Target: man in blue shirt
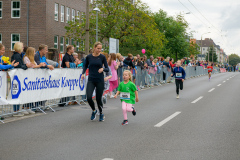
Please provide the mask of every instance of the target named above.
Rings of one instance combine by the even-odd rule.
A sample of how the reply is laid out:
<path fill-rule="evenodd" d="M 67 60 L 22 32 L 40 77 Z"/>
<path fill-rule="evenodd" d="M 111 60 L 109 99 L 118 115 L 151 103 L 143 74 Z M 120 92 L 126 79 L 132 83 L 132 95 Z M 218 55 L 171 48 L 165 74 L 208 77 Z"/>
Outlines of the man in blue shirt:
<path fill-rule="evenodd" d="M 48 46 L 46 45 L 41 44 L 39 47 L 39 49 L 36 53 L 34 57 L 34 59 L 38 66 L 40 63 L 46 63 L 46 66 L 44 67 L 40 67 L 43 68 L 50 68 L 48 69 L 53 70 L 54 68 L 53 66 L 48 64 L 46 60 L 46 55 L 48 52 Z"/>

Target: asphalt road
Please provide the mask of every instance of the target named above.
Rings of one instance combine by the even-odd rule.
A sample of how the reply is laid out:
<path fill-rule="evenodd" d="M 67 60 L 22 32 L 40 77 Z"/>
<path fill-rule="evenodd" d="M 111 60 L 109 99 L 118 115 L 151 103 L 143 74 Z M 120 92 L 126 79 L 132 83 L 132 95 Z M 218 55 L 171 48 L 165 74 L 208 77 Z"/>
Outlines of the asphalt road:
<path fill-rule="evenodd" d="M 180 92 L 180 99 L 176 99 L 175 88 L 175 84 L 167 84 L 163 86 L 150 89 L 139 92 L 139 98 L 140 102 L 135 105 L 137 112 L 135 117 L 128 113 L 129 125 L 122 126 L 123 117 L 121 109 L 121 104 L 119 99 L 110 99 L 105 106 L 104 113 L 106 117 L 105 122 L 90 121 L 91 109 L 87 106 L 72 106 L 54 113 L 50 112 L 46 115 L 34 117 L 0 125 L 0 160 L 104 160 L 196 160 L 240 160 L 240 107 L 239 102 L 240 88 L 239 81 L 240 77 L 239 73 L 224 73 L 214 75 L 209 83 L 207 76 L 190 79 L 184 82 L 184 90 Z"/>

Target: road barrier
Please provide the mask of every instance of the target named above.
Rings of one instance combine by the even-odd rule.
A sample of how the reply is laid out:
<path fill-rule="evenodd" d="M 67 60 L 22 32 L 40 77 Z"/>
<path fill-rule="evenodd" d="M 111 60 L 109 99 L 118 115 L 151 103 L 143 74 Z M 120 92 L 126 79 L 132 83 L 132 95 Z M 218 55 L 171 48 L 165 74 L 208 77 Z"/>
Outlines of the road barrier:
<path fill-rule="evenodd" d="M 69 104 L 69 103 L 86 104 L 85 94 L 85 90 L 86 86 L 83 85 L 87 83 L 81 81 L 81 77 L 82 69 L 54 69 L 53 71 L 42 69 L 30 69 L 26 70 L 18 69 L 14 69 L 8 72 L 11 79 L 8 83 L 7 76 L 6 72 L 1 71 L 0 86 L 1 90 L 0 95 L 0 122 L 4 123 L 4 117 L 9 116 L 17 115 L 20 113 L 28 114 L 27 113 L 33 114 L 32 110 L 33 111 L 40 111 L 46 114 L 44 110 L 49 109 L 55 113 L 54 106 L 65 106 Z M 142 69 L 137 66 L 137 72 L 134 76 L 136 85 L 139 91 L 142 88 L 161 85 L 161 84 L 174 82 L 174 78 L 170 77 L 171 75 L 171 69 L 163 66 L 159 67 L 151 67 L 147 69 Z M 185 69 L 186 75 L 186 79 L 205 75 L 209 72 L 201 66 L 191 67 L 187 66 Z M 124 70 L 128 70 L 127 66 L 119 69 L 123 72 Z M 219 73 L 219 68 L 213 67 L 218 71 L 213 71 L 213 73 Z M 4 89 L 7 92 L 3 92 Z"/>

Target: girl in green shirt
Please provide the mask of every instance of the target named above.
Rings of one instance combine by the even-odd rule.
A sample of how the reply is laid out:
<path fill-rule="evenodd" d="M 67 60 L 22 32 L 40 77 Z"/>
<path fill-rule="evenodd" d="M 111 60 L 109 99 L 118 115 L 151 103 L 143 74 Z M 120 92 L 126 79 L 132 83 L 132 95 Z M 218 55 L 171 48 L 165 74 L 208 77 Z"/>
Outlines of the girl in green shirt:
<path fill-rule="evenodd" d="M 127 113 L 128 112 L 133 112 L 131 113 L 135 116 L 136 115 L 136 111 L 132 105 L 135 104 L 135 99 L 137 103 L 139 101 L 138 96 L 138 94 L 136 86 L 132 81 L 132 74 L 129 70 L 125 70 L 123 73 L 123 77 L 124 81 L 120 83 L 119 88 L 118 86 L 118 91 L 116 95 L 113 97 L 116 98 L 120 93 L 120 99 L 122 103 L 122 109 L 124 118 L 124 122 L 123 120 L 122 125 L 124 125 L 128 124 Z"/>

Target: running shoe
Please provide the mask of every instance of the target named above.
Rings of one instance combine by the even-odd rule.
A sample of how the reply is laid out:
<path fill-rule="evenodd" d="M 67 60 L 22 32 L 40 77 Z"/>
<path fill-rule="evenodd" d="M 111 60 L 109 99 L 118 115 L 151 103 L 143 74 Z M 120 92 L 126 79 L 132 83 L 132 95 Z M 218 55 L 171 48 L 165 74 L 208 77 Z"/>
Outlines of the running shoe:
<path fill-rule="evenodd" d="M 91 119 L 92 120 L 96 119 L 97 110 L 96 110 L 92 112 Z"/>
<path fill-rule="evenodd" d="M 105 118 L 104 114 L 100 114 L 99 119 L 100 122 L 103 122 Z"/>
<path fill-rule="evenodd" d="M 115 97 L 113 96 L 112 94 L 110 97 L 111 99 Z"/>
<path fill-rule="evenodd" d="M 122 123 L 122 125 L 127 125 L 128 124 L 128 120 L 124 120 Z"/>
<path fill-rule="evenodd" d="M 97 111 L 96 115 L 98 115 L 99 117 L 100 113 L 97 109 Z"/>
<path fill-rule="evenodd" d="M 179 99 L 179 95 L 178 94 L 176 98 Z"/>
<path fill-rule="evenodd" d="M 132 113 L 134 117 L 136 115 L 136 111 L 134 107 L 132 107 L 133 110 Z"/>

